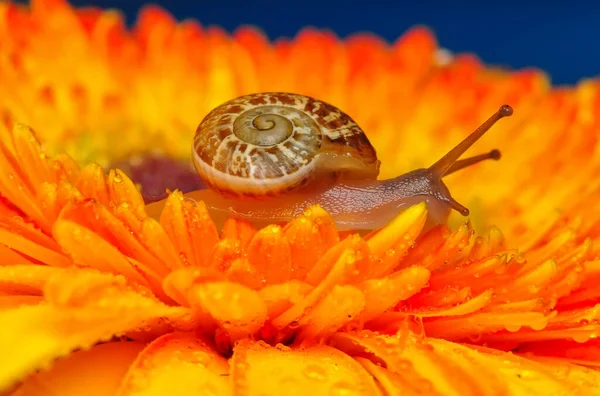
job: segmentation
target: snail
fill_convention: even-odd
[[[380,165],[376,152],[366,135],[352,118],[332,105],[310,97],[297,94],[272,92],[251,94],[233,99],[210,111],[200,123],[193,138],[192,157],[196,170],[208,188],[186,193],[186,198],[204,202],[214,221],[221,224],[228,217],[246,219],[259,226],[287,222],[300,215],[310,206],[318,204],[330,214],[339,230],[370,231],[384,226],[405,209],[424,200],[428,205],[428,224],[445,223],[453,209],[467,217],[470,211],[452,197],[442,178],[450,174],[484,160],[501,158],[498,150],[460,160],[460,156],[485,134],[499,119],[512,115],[513,109],[508,105],[504,105],[472,133],[429,168],[416,170],[387,180],[378,180]],[[165,200],[147,205],[148,213],[160,213],[164,204]]]

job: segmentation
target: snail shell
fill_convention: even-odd
[[[247,197],[263,197],[276,196],[310,184],[331,183],[340,179],[377,179],[380,164],[375,150],[363,131],[349,116],[330,104],[302,95],[287,93],[257,93],[233,99],[212,110],[201,122],[195,133],[193,147],[193,161],[197,171],[205,183],[211,188],[228,196]]]

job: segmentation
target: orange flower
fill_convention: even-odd
[[[61,0],[36,0],[27,8],[9,3],[0,3],[0,108],[3,122],[0,131],[0,349],[5,357],[0,364],[0,391],[17,395],[206,394],[285,394],[370,395],[399,394],[467,395],[508,394],[598,394],[598,311],[600,270],[599,241],[600,158],[597,141],[600,83],[586,80],[575,87],[553,89],[538,71],[506,71],[489,68],[466,54],[441,63],[433,36],[417,27],[391,46],[365,34],[341,41],[327,33],[307,29],[292,41],[267,42],[259,32],[245,28],[230,36],[217,29],[204,29],[194,22],[176,23],[160,9],[146,7],[133,31],[126,30],[119,13],[93,9],[75,10]],[[479,150],[498,147],[505,153],[501,163],[480,164],[448,179],[453,195],[472,210],[470,221],[454,216],[449,225],[422,231],[428,208],[422,203],[399,214],[389,225],[368,237],[338,232],[328,214],[316,205],[289,223],[257,229],[245,221],[230,219],[218,230],[202,202],[186,201],[180,191],[172,193],[158,219],[147,215],[140,189],[121,169],[107,170],[111,164],[160,149],[168,157],[187,161],[193,130],[208,110],[237,95],[268,90],[293,91],[332,102],[356,119],[378,150],[384,178],[433,162],[504,102],[512,104],[516,114],[478,144]]]

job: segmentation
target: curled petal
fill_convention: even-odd
[[[222,327],[228,334],[232,342],[246,336],[251,335],[258,331],[265,322],[267,318],[267,309],[257,291],[251,289],[236,283],[230,282],[207,282],[193,286],[189,293],[189,300],[193,307],[197,307],[210,314]]]
[[[259,293],[262,299],[266,304],[269,316],[271,318],[278,316],[294,304],[298,304],[313,288],[312,286],[306,283],[298,281],[289,281],[291,282],[267,286],[261,289]]]

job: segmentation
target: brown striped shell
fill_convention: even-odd
[[[198,172],[205,183],[213,189],[228,195],[255,197],[278,195],[318,181],[332,183],[336,178],[355,179],[375,179],[379,172],[379,163],[375,150],[362,130],[351,118],[332,105],[306,96],[288,93],[257,93],[233,99],[212,110],[201,122],[194,137],[193,150],[193,161]]]

